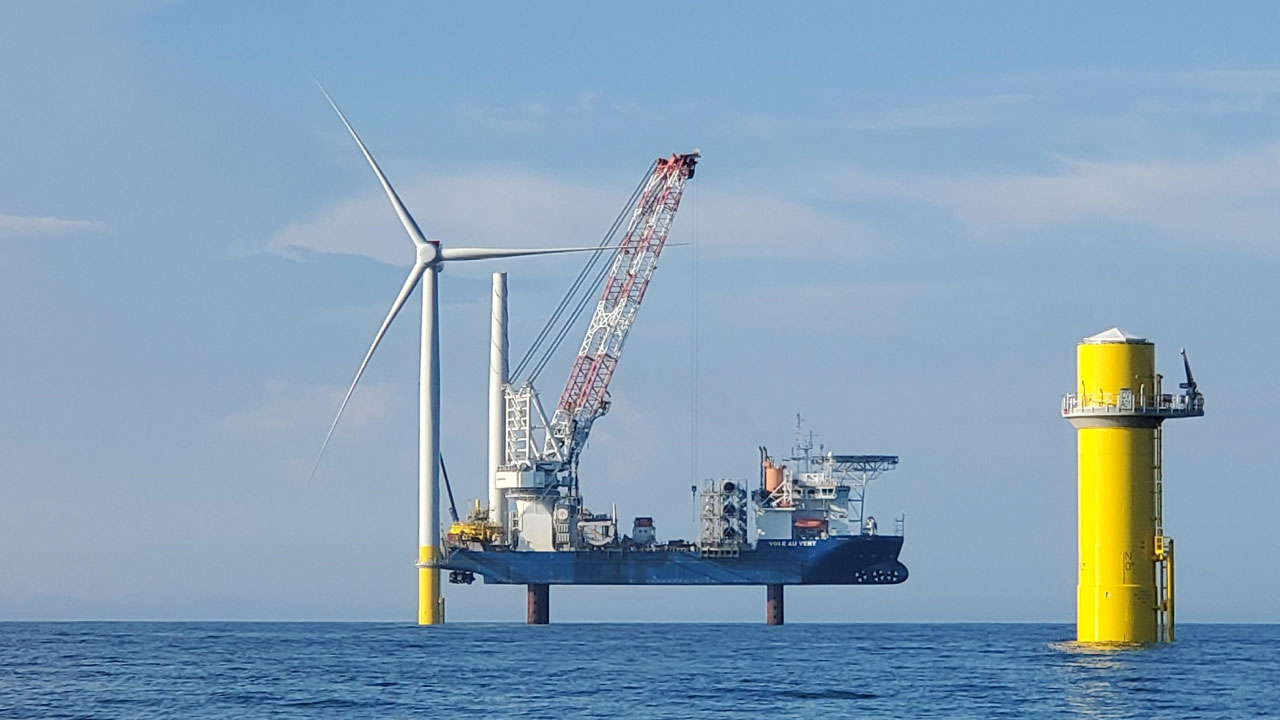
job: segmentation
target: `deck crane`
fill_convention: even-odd
[[[595,420],[607,413],[609,407],[608,388],[628,335],[655,269],[680,202],[686,181],[693,176],[699,152],[658,159],[634,209],[630,223],[615,256],[577,358],[570,373],[551,422],[549,439],[556,443],[571,476],[576,481],[577,461]]]
[[[578,354],[550,421],[544,412],[530,380],[517,386],[506,381],[503,361],[503,447],[490,483],[490,507],[501,510],[489,513],[489,521],[502,536],[514,528],[506,511],[508,501],[514,502],[516,532],[509,534],[513,544],[530,549],[553,549],[554,541],[538,542],[532,538],[556,536],[551,532],[552,514],[575,513],[581,502],[578,493],[578,460],[594,422],[608,412],[610,404],[608,389],[629,333],[649,285],[688,180],[692,178],[701,153],[696,151],[658,159],[637,192],[625,231],[615,242],[618,248],[608,268],[597,279],[602,289]],[[547,533],[532,531],[545,515]],[[505,326],[500,343],[505,349]],[[557,515],[555,525],[561,526],[563,519]]]

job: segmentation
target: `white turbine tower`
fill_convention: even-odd
[[[355,141],[374,172],[416,251],[415,263],[375,336],[345,396],[326,436],[312,472],[313,477],[341,416],[373,354],[394,319],[418,284],[422,285],[419,470],[419,590],[418,623],[424,625],[443,623],[444,617],[438,570],[440,533],[438,492],[440,459],[439,444],[440,410],[439,383],[438,276],[441,263],[573,252],[594,252],[617,249],[610,247],[534,249],[448,248],[426,238],[362,141],[329,94],[320,86],[321,90]]]

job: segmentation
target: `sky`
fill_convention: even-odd
[[[848,3],[558,3],[19,3],[0,4],[0,402],[0,619],[412,620],[415,614],[417,301],[412,301],[377,353],[313,481],[307,475],[342,395],[414,256],[372,174],[310,78],[315,73],[343,107],[429,237],[457,245],[544,247],[597,242],[655,156],[702,149],[667,248],[614,378],[612,411],[596,424],[581,465],[587,505],[654,517],[661,538],[694,537],[690,483],[697,478],[756,478],[758,445],[785,453],[800,413],[820,444],[839,453],[899,454],[900,466],[871,485],[867,507],[883,521],[904,514],[909,581],[898,587],[791,588],[789,621],[1073,621],[1075,601],[1075,437],[1058,404],[1073,384],[1077,340],[1115,325],[1156,341],[1158,370],[1174,379],[1185,345],[1207,401],[1206,418],[1171,422],[1165,432],[1165,529],[1178,542],[1178,619],[1188,622],[1280,622],[1280,557],[1273,525],[1280,507],[1280,445],[1269,399],[1280,397],[1280,51],[1273,42],[1280,9],[1269,3],[1200,4]],[[512,353],[522,354],[579,269],[580,258],[550,257],[451,266],[441,277],[443,448],[460,502],[484,495],[489,273],[509,272]],[[762,621],[762,588],[555,588],[553,621]],[[523,587],[447,586],[450,621],[521,621]],[[571,338],[537,383],[546,403],[558,396],[578,342]]]

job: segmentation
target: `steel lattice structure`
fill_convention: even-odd
[[[574,467],[593,422],[608,411],[607,391],[628,334],[647,289],[680,202],[686,182],[692,176],[700,153],[696,152],[659,159],[639,198],[608,275],[582,345],[552,419],[550,433],[570,468]]]

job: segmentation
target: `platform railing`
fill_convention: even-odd
[[[1204,397],[1199,392],[1181,395],[1136,393],[1123,388],[1119,393],[1098,392],[1094,393],[1067,393],[1062,396],[1061,410],[1062,416],[1099,415],[1146,415],[1167,417],[1174,416],[1194,416],[1203,415]]]

